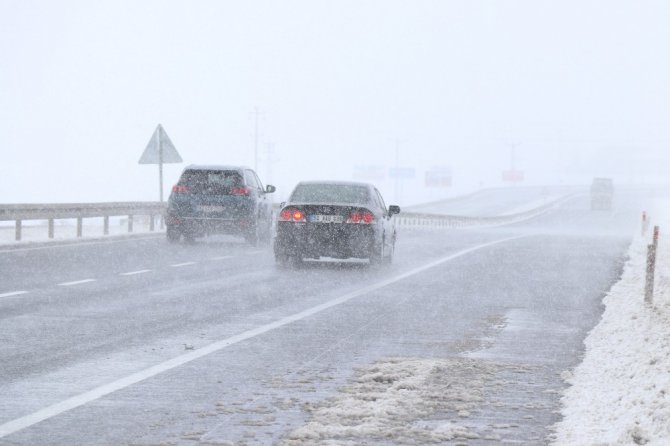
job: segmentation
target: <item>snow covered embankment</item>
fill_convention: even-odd
[[[571,385],[562,398],[564,419],[556,425],[556,433],[552,436],[556,445],[623,445],[642,444],[658,446],[670,444],[670,214],[653,222],[661,228],[657,257],[654,301],[652,306],[644,304],[644,294],[646,263],[646,246],[650,241],[651,227],[645,239],[637,236],[630,247],[628,260],[621,279],[611,290],[604,300],[606,307],[601,321],[585,339],[586,352],[583,362],[571,372],[564,372],[566,381]]]

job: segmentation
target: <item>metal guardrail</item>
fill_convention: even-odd
[[[50,239],[54,238],[54,219],[77,219],[77,237],[81,237],[83,232],[83,218],[103,217],[103,235],[109,235],[109,217],[128,216],[128,232],[133,232],[133,217],[142,215],[149,216],[150,231],[155,231],[155,219],[157,215],[161,217],[160,223],[162,227],[162,218],[166,207],[166,203],[154,202],[113,202],[109,203],[32,204],[6,204],[0,205],[0,221],[15,221],[15,240],[20,241],[22,236],[22,222],[26,220],[48,220],[48,235]]]
[[[48,220],[48,235],[50,239],[54,239],[54,219],[77,219],[77,237],[82,237],[83,231],[83,218],[89,218],[102,217],[104,221],[103,226],[103,235],[109,235],[109,217],[118,216],[128,216],[128,233],[133,232],[133,216],[149,216],[150,231],[155,231],[155,218],[160,216],[160,225],[163,226],[163,217],[167,204],[158,202],[115,202],[109,203],[38,204],[8,204],[0,205],[0,221],[15,221],[15,240],[20,242],[22,235],[22,222],[26,220]],[[398,226],[403,227],[437,227],[458,228],[462,227],[507,224],[533,217],[579,194],[571,194],[525,212],[501,216],[481,217],[460,216],[410,212],[403,212],[396,217]]]
[[[456,228],[474,226],[492,226],[512,223],[534,217],[557,205],[562,203],[581,194],[575,193],[560,198],[538,207],[522,212],[508,215],[484,217],[462,216],[424,213],[402,212],[397,217],[397,225],[403,227],[441,227]]]

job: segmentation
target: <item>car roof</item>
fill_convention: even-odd
[[[370,188],[375,187],[369,183],[350,181],[329,181],[331,180],[319,181],[313,180],[311,181],[302,181],[297,184],[300,185],[331,185],[354,186],[358,186]]]
[[[186,166],[183,170],[248,170],[252,170],[248,167],[244,166],[220,165],[199,165],[191,164],[193,165]]]

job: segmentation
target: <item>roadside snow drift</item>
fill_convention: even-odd
[[[654,303],[650,306],[644,304],[644,293],[646,262],[646,246],[650,241],[650,235],[635,238],[629,250],[629,258],[620,281],[614,286],[604,300],[606,308],[601,321],[585,340],[586,351],[583,362],[573,371],[564,373],[566,381],[570,384],[562,400],[564,419],[556,425],[556,433],[552,438],[557,445],[618,445],[641,444],[662,446],[670,444],[670,218],[662,218],[655,222],[660,225],[661,233],[658,249]],[[658,215],[662,208],[657,208]]]

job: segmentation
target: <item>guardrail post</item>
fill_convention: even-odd
[[[651,305],[653,301],[654,286],[656,257],[659,232],[659,227],[655,225],[653,235],[653,243],[648,245],[646,269],[645,292],[645,303]]]
[[[150,223],[149,228],[150,231],[154,231],[155,222],[154,221],[155,217],[153,214],[149,216]]]
[[[133,232],[133,215],[128,215],[128,232],[131,233]]]
[[[55,219],[52,218],[48,219],[48,237],[49,239],[53,239],[54,237],[54,220]]]
[[[105,215],[103,219],[103,233],[104,235],[108,235],[109,233],[109,216]]]
[[[643,238],[645,236],[648,225],[648,223],[646,211],[643,211],[642,213],[641,230],[641,234]]]
[[[15,239],[16,241],[20,241],[21,240],[22,232],[22,221],[19,219],[18,218],[15,222]]]
[[[77,217],[77,236],[78,238],[82,237],[83,233],[83,218],[81,217]]]

